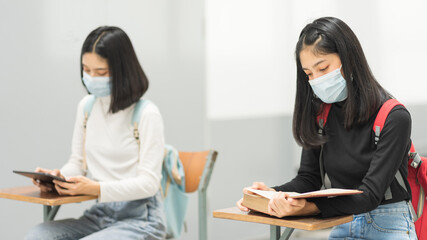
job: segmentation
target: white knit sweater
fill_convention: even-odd
[[[150,102],[142,112],[139,127],[141,145],[140,158],[138,162],[138,145],[133,135],[133,128],[131,120],[135,104],[114,114],[108,112],[110,104],[110,96],[96,99],[87,124],[86,151],[88,170],[93,180],[100,182],[100,195],[98,199],[101,202],[135,200],[152,196],[159,190],[161,175],[162,162],[164,151],[164,133],[163,120],[157,107]],[[65,177],[83,175],[82,160],[84,105],[88,99],[88,95],[79,102],[72,143],[72,151],[69,161],[62,167],[61,172]]]

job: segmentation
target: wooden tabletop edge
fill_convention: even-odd
[[[296,228],[310,231],[324,229],[350,222],[354,219],[352,215],[344,216],[340,216],[328,218],[323,219],[314,217],[315,218],[314,222],[300,221],[300,219],[282,219],[273,217],[258,215],[252,215],[240,210],[236,207],[234,207],[212,211],[213,218],[217,218],[249,222],[253,222],[277,226]],[[310,216],[306,218],[311,218]]]

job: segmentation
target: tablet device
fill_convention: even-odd
[[[73,183],[67,181],[63,178],[47,173],[39,172],[35,172],[19,171],[13,170],[13,173],[19,174],[27,177],[32,178],[41,182],[46,183],[52,183],[52,182],[54,179],[60,181],[69,183]]]

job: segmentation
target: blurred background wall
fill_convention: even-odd
[[[427,116],[427,82],[424,78],[427,49],[427,33],[424,29],[427,17],[424,13],[427,3],[421,0],[398,1],[278,0],[159,0],[155,1],[141,0],[65,0],[61,1],[49,0],[0,0],[0,107],[2,111],[0,125],[0,188],[28,185],[30,181],[12,173],[12,169],[31,170],[38,166],[49,168],[59,168],[66,162],[70,153],[71,136],[78,101],[85,95],[79,76],[79,59],[81,45],[90,31],[101,25],[117,25],[128,33],[151,84],[146,96],[158,105],[164,118],[167,142],[183,150],[200,150],[211,148],[218,150],[219,154],[208,191],[209,211],[233,206],[240,197],[242,188],[256,181],[263,181],[270,185],[282,184],[294,177],[299,161],[300,149],[293,141],[291,128],[295,86],[295,66],[293,50],[300,32],[305,25],[318,17],[331,16],[339,17],[351,27],[359,38],[372,69],[379,82],[410,109],[413,120],[413,139],[420,152],[427,153],[427,127],[422,122]],[[42,207],[35,204],[0,199],[0,230],[3,239],[22,239],[29,228],[42,221]],[[209,239],[268,239],[269,226],[215,219],[209,215]],[[187,232],[179,239],[197,239],[197,194],[191,196],[187,217]],[[61,206],[57,219],[79,216],[92,202]]]

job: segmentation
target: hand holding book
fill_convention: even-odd
[[[258,190],[258,189],[247,188],[244,195],[241,205],[246,207],[249,209],[269,214],[271,213],[268,210],[270,200],[279,195],[285,195],[287,199],[302,199],[316,197],[333,197],[337,196],[359,194],[363,192],[358,190],[330,188],[330,189],[316,191],[304,193],[286,192],[286,193],[281,192],[269,191]],[[284,196],[280,196],[281,199]],[[297,215],[296,213],[292,215]]]
[[[289,192],[287,192],[289,196],[289,198],[304,198],[323,197],[330,197],[346,195],[350,195],[363,193],[363,191],[351,189],[330,188],[330,189],[321,190],[303,193]],[[265,191],[251,188],[247,188],[248,191],[257,194],[266,198],[270,199],[276,194],[278,194],[278,192],[270,191]]]
[[[248,194],[251,193],[247,190],[249,189],[253,189],[267,191],[276,191],[273,189],[268,187],[265,183],[261,182],[253,182],[252,186],[244,188],[243,191],[244,194]],[[240,200],[236,202],[237,207],[242,211],[247,211],[251,210],[246,207],[242,205],[243,199],[242,197]]]

